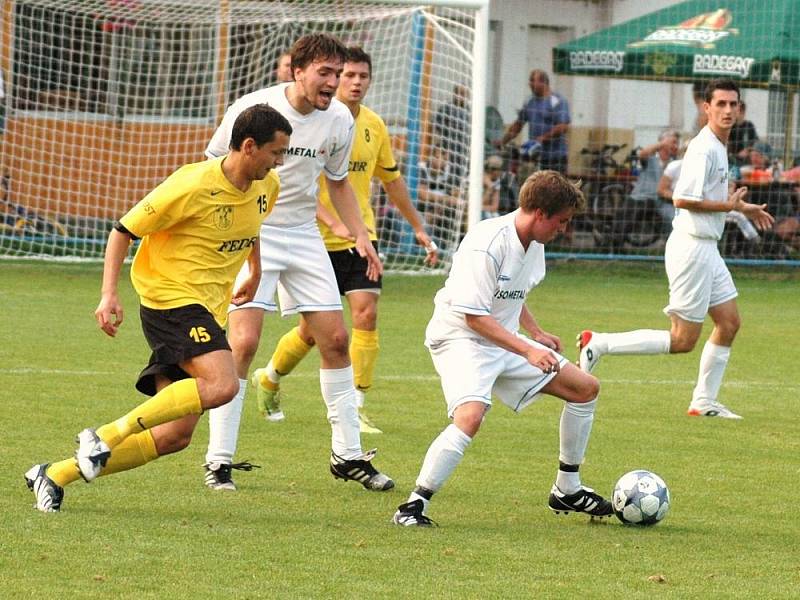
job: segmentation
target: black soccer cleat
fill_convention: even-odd
[[[611,503],[595,492],[593,489],[583,486],[577,492],[567,495],[560,491],[557,486],[553,485],[549,498],[548,504],[549,508],[557,514],[562,513],[578,512],[587,514],[592,517],[607,517],[613,515],[613,509]]]
[[[422,500],[419,499],[399,505],[397,510],[393,516],[392,521],[394,524],[406,527],[427,527],[438,526],[438,524],[423,513],[424,508],[424,504]]]
[[[373,449],[365,454],[359,459],[346,460],[331,452],[330,465],[330,472],[335,478],[347,481],[351,480],[359,483],[368,490],[375,491],[386,491],[394,488],[395,484],[391,478],[384,474],[377,471],[371,463],[371,459],[375,456],[376,450]]]

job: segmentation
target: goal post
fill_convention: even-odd
[[[203,159],[203,150],[228,104],[244,94],[275,82],[274,67],[277,57],[303,34],[324,31],[338,36],[346,45],[359,44],[372,56],[374,78],[364,103],[383,117],[389,129],[395,153],[413,199],[445,257],[439,271],[447,268],[451,254],[468,225],[479,220],[481,211],[488,0],[367,1],[321,0],[276,1],[240,0],[12,0],[0,8],[0,38],[10,41],[0,53],[0,72],[3,76],[0,122],[0,257],[100,259],[111,224],[178,166]],[[420,272],[424,254],[415,244],[409,227],[376,184],[372,190],[381,251],[390,270]]]

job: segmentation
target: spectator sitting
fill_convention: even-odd
[[[741,167],[741,176],[743,181],[747,183],[767,183],[773,181],[773,175],[770,163],[772,152],[772,148],[764,142],[758,141],[753,145],[748,154],[748,164]]]
[[[484,163],[483,186],[482,204],[481,219],[486,219],[496,217],[500,215],[499,210],[499,179],[497,176],[502,170],[502,159],[498,156],[493,155],[488,157]]]
[[[511,212],[517,208],[519,189],[516,178],[512,172],[503,169],[503,159],[496,154],[488,157],[485,163],[484,182],[484,209],[502,215]]]
[[[660,181],[665,168],[678,154],[679,134],[674,130],[668,129],[661,132],[657,142],[639,150],[638,157],[643,166],[629,197],[636,203],[635,208],[639,215],[634,214],[633,218],[645,218],[652,213],[653,208],[660,216],[667,230],[675,211],[671,203],[667,204],[660,199],[658,190]],[[651,221],[658,218],[651,215]]]
[[[470,112],[467,107],[468,99],[468,89],[462,85],[454,85],[451,101],[440,106],[434,118],[433,128],[435,145],[440,146],[446,150],[450,156],[456,159],[452,169],[457,176],[463,175],[469,152],[469,145]],[[458,157],[464,158],[461,161]]]
[[[447,150],[439,146],[433,146],[427,162],[419,162],[418,209],[425,215],[425,219],[433,229],[431,237],[438,240],[443,240],[451,237],[449,231],[453,226],[460,200],[459,179],[453,171],[449,162]]]
[[[746,162],[749,153],[754,144],[758,141],[758,136],[754,124],[745,118],[746,106],[744,102],[740,102],[736,122],[731,130],[728,142],[728,152],[735,157],[736,163],[741,164]]]

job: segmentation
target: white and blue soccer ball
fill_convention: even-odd
[[[653,525],[664,519],[670,508],[670,493],[668,487],[661,477],[647,470],[634,470],[623,475],[616,484],[612,496],[612,504],[615,515],[625,524],[640,525],[644,526]]]

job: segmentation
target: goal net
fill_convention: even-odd
[[[413,2],[178,0],[18,0],[2,3],[0,21],[4,43],[0,55],[1,72],[5,77],[0,92],[0,256],[70,257],[94,260],[102,256],[106,237],[115,220],[177,167],[203,159],[203,150],[228,105],[242,95],[276,82],[275,61],[302,34],[323,31],[337,35],[346,45],[360,44],[373,58],[373,82],[365,103],[383,117],[390,131],[395,154],[415,203],[436,242],[449,256],[466,228],[470,169],[472,85],[477,9],[463,7],[482,2]],[[423,256],[407,223],[389,202],[378,184],[372,194],[381,249],[389,269],[411,271],[421,270]]]

